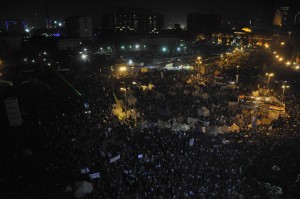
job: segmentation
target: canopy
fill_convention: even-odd
[[[77,182],[75,183],[75,187],[74,196],[77,198],[81,198],[85,197],[86,194],[90,194],[93,190],[93,184],[89,182],[85,181],[81,181],[83,182]]]
[[[215,126],[211,127],[209,127],[207,131],[207,135],[213,136],[217,136],[219,134],[223,134],[223,131],[219,128]]]
[[[202,108],[197,110],[199,116],[209,117],[207,116],[209,116],[209,111],[206,107],[202,107]]]

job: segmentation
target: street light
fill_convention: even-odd
[[[285,90],[286,88],[290,88],[289,87],[288,85],[283,85],[282,88],[282,104],[284,108],[284,112],[285,110],[284,98]]]
[[[202,59],[199,55],[197,58],[196,64],[197,62],[198,66],[198,71],[197,75],[199,78],[200,68],[200,64],[202,64],[201,58]]]
[[[268,78],[267,89],[269,89],[269,86],[270,78],[273,76],[275,75],[272,73],[266,73],[266,75]]]
[[[127,100],[127,89],[122,87],[121,86],[120,90],[125,92],[125,98],[124,96],[125,100],[124,104],[125,112],[125,121],[127,118],[127,108],[126,104]]]
[[[239,76],[238,73],[239,71],[238,70],[240,66],[237,65],[236,68],[237,68],[236,75],[236,83],[238,83]]]

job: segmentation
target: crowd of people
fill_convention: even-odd
[[[163,79],[160,71],[142,74],[119,80],[109,78],[107,71],[84,71],[77,69],[64,74],[64,78],[72,84],[72,89],[52,71],[47,71],[43,83],[35,84],[34,89],[41,88],[36,94],[25,95],[33,85],[18,90],[20,96],[19,100],[21,105],[30,107],[28,115],[24,117],[24,125],[16,129],[8,129],[2,140],[1,173],[1,185],[5,191],[0,193],[2,197],[19,198],[73,198],[73,192],[65,188],[69,186],[75,190],[74,181],[87,181],[92,183],[94,188],[92,193],[85,195],[86,198],[236,198],[300,198],[299,156],[297,152],[299,148],[299,98],[295,93],[287,96],[287,107],[293,107],[289,118],[281,117],[272,123],[272,130],[262,125],[255,130],[244,128],[238,133],[226,133],[211,137],[195,130],[201,124],[200,120],[208,120],[212,126],[230,125],[235,121],[235,115],[242,110],[238,109],[233,111],[228,109],[228,102],[236,100],[237,95],[247,93],[248,89],[225,89],[223,84],[218,85],[212,77],[197,78],[195,72],[179,71],[164,72]],[[154,124],[161,120],[170,121],[175,117],[183,116],[184,120],[188,117],[200,119],[195,128],[185,131],[151,125],[141,128],[128,120],[120,120],[111,112],[115,101],[114,93],[121,99],[120,86],[125,84],[133,95],[137,97],[137,102],[133,107],[142,115],[136,122],[140,123],[147,120],[149,124]],[[211,111],[208,118],[199,117],[196,109],[201,107],[206,107]],[[153,89],[144,91],[137,86],[151,84],[155,85]],[[91,173],[100,173],[100,178],[89,179]],[[30,106],[35,101],[38,107]],[[204,98],[204,93],[210,97]],[[131,84],[134,80],[138,84]],[[224,80],[229,81],[230,76]]]

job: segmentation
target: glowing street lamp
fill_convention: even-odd
[[[82,60],[86,61],[88,56],[86,54],[82,54],[81,57]]]
[[[267,89],[269,89],[270,78],[274,76],[274,74],[272,73],[266,73],[266,75],[268,78]]]
[[[289,62],[288,60],[286,63],[287,66],[290,66],[291,64],[290,60]]]
[[[127,69],[127,67],[123,66],[124,67],[120,67],[119,69],[121,72],[125,72]]]
[[[278,60],[281,62],[282,60],[283,62],[283,58],[281,56]]]

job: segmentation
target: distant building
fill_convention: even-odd
[[[289,15],[288,17],[289,11],[290,8],[288,7],[280,7],[279,11],[282,13],[282,26],[286,27],[287,26],[290,24],[289,19]]]
[[[189,13],[187,16],[187,30],[190,32],[198,33],[202,33],[213,32],[219,29],[221,24],[221,17],[220,15],[212,14],[207,14],[193,13]]]
[[[64,39],[60,40],[57,44],[58,51],[59,50],[63,50],[61,51],[68,50],[76,50],[80,45],[80,40],[78,39]]]
[[[296,26],[300,26],[300,12],[299,12],[295,15],[294,22],[295,27]]]
[[[74,17],[69,17],[65,19],[65,21],[66,33],[68,37],[73,38],[87,39],[92,38],[92,21],[91,17],[85,16],[72,16]]]
[[[25,22],[21,20],[6,20],[6,29],[8,32],[23,33],[25,30]]]
[[[273,25],[280,26],[281,28],[282,24],[283,14],[282,12],[278,10],[279,11],[276,11],[274,16]]]
[[[163,29],[164,25],[164,16],[158,13],[153,12],[151,9],[124,8],[123,8],[118,8],[116,12],[104,14],[102,17],[102,28],[105,30],[116,32],[129,32],[150,33],[158,33]]]

